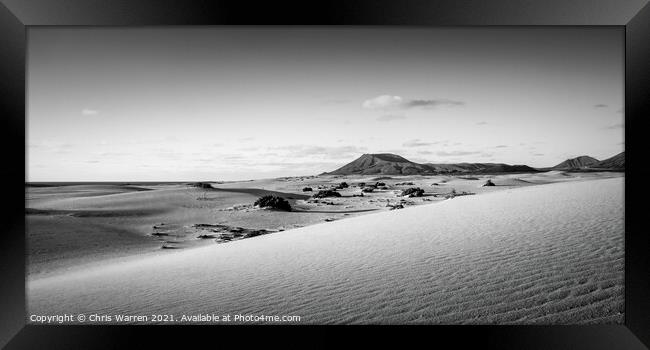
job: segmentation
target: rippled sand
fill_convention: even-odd
[[[28,280],[28,309],[30,314],[81,313],[182,314],[210,313],[229,314],[299,315],[304,323],[415,323],[472,324],[505,323],[528,324],[623,323],[624,224],[623,177],[515,188],[474,196],[459,197],[436,204],[416,206],[330,222],[220,245],[213,245],[166,254],[132,259],[40,278]]]

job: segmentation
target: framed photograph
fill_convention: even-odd
[[[3,173],[5,188],[0,345],[10,348],[120,348],[152,345],[187,346],[187,339],[201,338],[232,346],[305,345],[304,340],[344,334],[353,337],[348,346],[409,346],[423,340],[454,344],[456,348],[539,349],[646,349],[650,341],[649,260],[643,201],[648,198],[642,150],[650,100],[650,8],[645,1],[489,1],[384,1],[246,4],[233,1],[1,1],[0,18],[2,45],[0,80],[7,163]],[[330,346],[342,345],[336,336]]]

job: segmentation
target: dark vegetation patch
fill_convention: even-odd
[[[284,198],[270,195],[266,195],[257,199],[254,203],[254,206],[257,206],[261,208],[278,210],[285,211],[291,211],[291,207],[288,201]]]
[[[348,188],[349,186],[346,182],[342,182],[337,186],[336,187],[337,189],[341,189]]]
[[[424,194],[424,190],[418,187],[414,187],[403,190],[401,193],[402,196],[415,197],[422,197]]]
[[[249,238],[276,232],[274,231],[263,229],[255,229],[217,224],[195,224],[193,227],[202,231],[207,231],[210,233],[205,233],[196,237],[200,239],[207,239],[214,238],[217,243],[225,243],[237,240]]]
[[[313,195],[313,198],[318,198],[337,197],[341,197],[341,194],[338,192],[334,190],[320,190],[319,192]]]
[[[212,185],[206,182],[197,182],[195,183],[190,183],[189,186],[198,188],[207,189],[213,189],[214,187],[210,186]]]

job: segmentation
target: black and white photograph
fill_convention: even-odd
[[[43,27],[27,30],[25,145],[26,302],[27,324],[107,324],[460,325],[550,325],[623,324],[625,319],[625,117],[625,32],[619,27],[256,27],[252,26],[92,27]]]

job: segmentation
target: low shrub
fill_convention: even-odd
[[[483,186],[495,186],[495,184],[489,179],[488,179]]]
[[[313,195],[313,198],[318,198],[337,197],[341,197],[341,194],[338,192],[334,190],[320,190],[319,192]]]
[[[208,183],[204,182],[196,182],[198,183],[194,183],[190,184],[190,186],[200,188],[206,189],[210,189],[214,188]]]
[[[422,197],[424,193],[424,190],[419,188],[420,187],[413,187],[403,190],[401,193],[402,196],[415,197]]]
[[[404,208],[403,204],[399,203],[395,204],[387,204],[387,207],[391,208],[389,210],[403,209]]]
[[[285,211],[291,211],[291,207],[288,201],[284,198],[270,195],[266,195],[257,199],[253,204],[261,208],[266,208]]]

